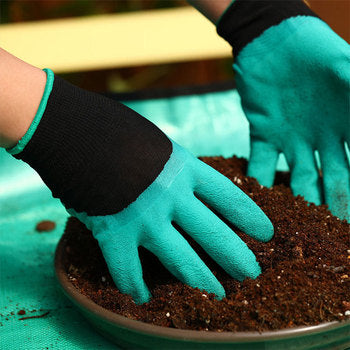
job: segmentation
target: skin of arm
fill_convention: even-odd
[[[223,13],[229,6],[232,2],[232,0],[188,0],[188,3],[198,10],[201,13],[208,19],[213,23],[216,24],[219,19]]]
[[[0,147],[7,148],[11,148],[21,139],[28,129],[34,118],[38,108],[44,91],[46,80],[46,75],[44,71],[23,61],[0,48]],[[189,0],[188,2],[212,22],[216,23],[222,14],[233,0]]]
[[[0,147],[8,148],[12,147],[21,139],[28,129],[34,118],[40,103],[44,91],[46,80],[46,75],[44,71],[27,63],[12,55],[6,51],[0,48]]]

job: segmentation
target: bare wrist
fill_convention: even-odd
[[[14,56],[4,50],[0,49],[0,147],[10,148],[14,146],[24,135],[33,121],[40,103],[45,88],[46,76],[45,72],[38,68],[26,63]]]
[[[194,7],[200,12],[214,24],[216,24],[224,12],[229,6],[232,2],[232,0],[188,0],[189,5],[190,4]]]

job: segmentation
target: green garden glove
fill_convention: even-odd
[[[131,295],[137,303],[148,302],[150,293],[143,279],[142,270],[137,247],[142,246],[154,253],[169,271],[186,284],[214,293],[221,298],[226,295],[223,287],[181,234],[173,226],[174,222],[182,228],[206,250],[208,254],[234,278],[242,280],[246,277],[256,278],[261,271],[254,255],[240,238],[220,219],[197,198],[202,200],[246,233],[262,241],[268,241],[273,235],[272,224],[258,206],[228,179],[193,156],[189,152],[170,140],[153,124],[125,106],[102,96],[82,90],[55,76],[50,70],[46,70],[48,76],[44,94],[35,119],[26,134],[15,147],[8,151],[16,157],[27,162],[37,171],[54,195],[60,199],[70,213],[86,224],[98,241],[112,277],[120,291]]]
[[[350,220],[350,191],[349,160],[346,154],[345,143],[350,144],[350,46],[336,34],[301,1],[261,1],[235,0],[219,20],[217,31],[232,45],[235,58],[234,68],[237,88],[242,100],[242,106],[250,125],[251,152],[247,174],[256,178],[264,186],[272,186],[279,153],[283,152],[291,171],[291,187],[295,195],[301,194],[307,200],[316,204],[327,203],[331,211],[340,218]],[[319,154],[323,178],[321,182],[315,158],[315,150]]]

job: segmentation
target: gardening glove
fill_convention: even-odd
[[[350,198],[349,163],[345,148],[345,142],[350,146],[350,122],[349,105],[350,83],[350,46],[332,31],[330,27],[316,16],[301,0],[291,1],[261,1],[235,0],[224,13],[217,26],[218,33],[232,45],[235,61],[233,66],[238,90],[241,97],[243,109],[250,123],[250,137],[251,151],[248,169],[248,175],[256,178],[265,187],[273,184],[276,165],[280,151],[284,153],[291,171],[291,187],[295,195],[302,195],[307,200],[316,204],[327,203],[331,211],[340,218],[349,220]],[[319,155],[322,171],[323,180],[321,182],[315,157],[315,150]]]
[[[131,295],[137,303],[147,302],[151,295],[143,279],[137,247],[142,246],[155,254],[169,271],[186,284],[214,293],[220,298],[226,295],[222,286],[180,233],[174,228],[173,223],[177,224],[205,249],[209,255],[233,277],[242,280],[246,277],[256,278],[261,271],[254,255],[241,239],[200,200],[205,202],[244,232],[261,241],[268,241],[273,235],[273,226],[260,208],[228,179],[193,156],[187,151],[166,137],[157,127],[135,112],[123,105],[107,98],[78,88],[56,76],[47,69],[47,81],[44,94],[37,113],[28,131],[15,147],[7,150],[17,158],[25,161],[37,171],[56,197],[60,198],[68,211],[86,225],[97,239],[114,281],[120,291]]]

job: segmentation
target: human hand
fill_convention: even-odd
[[[174,222],[202,246],[209,255],[234,278],[241,281],[246,277],[255,278],[262,272],[253,253],[239,237],[219,218],[200,201],[202,200],[242,230],[260,241],[269,241],[273,233],[272,225],[258,206],[228,179],[175,143],[173,143],[172,153],[163,170],[151,185],[132,203],[122,211],[114,215],[102,216],[89,216],[69,211],[87,225],[98,241],[112,276],[118,288],[124,293],[132,295],[137,303],[149,301],[150,293],[142,277],[142,268],[138,253],[138,247],[143,246],[157,256],[163,265],[175,276],[184,283],[215,294],[221,298],[226,295],[223,287],[181,234],[173,226]]]
[[[142,246],[154,253],[169,271],[186,284],[203,289],[220,297],[225,295],[223,287],[181,234],[173,226],[174,221],[206,250],[208,254],[233,277],[242,280],[246,277],[256,278],[260,272],[260,268],[253,254],[239,237],[220,219],[197,198],[199,198],[247,234],[262,241],[268,241],[273,235],[272,224],[258,206],[228,179],[167,138],[156,126],[125,106],[102,96],[80,89],[53,75],[51,71],[47,70],[47,81],[44,95],[37,114],[30,128],[14,148],[7,150],[15,156],[27,162],[36,170],[51,190],[54,196],[61,199],[68,211],[86,224],[98,241],[112,277],[120,291],[131,295],[138,304],[149,300],[150,293],[142,277],[142,268],[138,254],[138,247]]]
[[[238,0],[232,5],[237,7],[222,20],[234,21],[234,17],[242,4],[247,7],[243,10],[249,12],[252,20],[250,25],[254,26],[254,19],[261,26],[261,20],[266,28],[250,35],[248,42],[237,44],[234,68],[238,91],[241,97],[243,109],[250,123],[250,135],[251,151],[247,174],[256,178],[264,186],[272,186],[279,153],[283,151],[291,171],[291,187],[295,195],[302,195],[307,200],[316,204],[326,203],[334,214],[343,219],[350,220],[350,181],[349,162],[345,149],[345,143],[350,144],[350,115],[349,106],[350,84],[350,46],[329,28],[327,24],[312,15],[308,9],[296,10],[295,6],[296,2],[284,3],[269,1],[267,6],[254,2]],[[315,158],[315,150],[319,154],[322,172],[321,182]],[[258,11],[260,17],[254,18],[254,11]],[[278,17],[281,16],[280,21],[269,22]],[[280,6],[284,7],[282,16],[280,10]],[[235,49],[235,41],[231,41]]]

